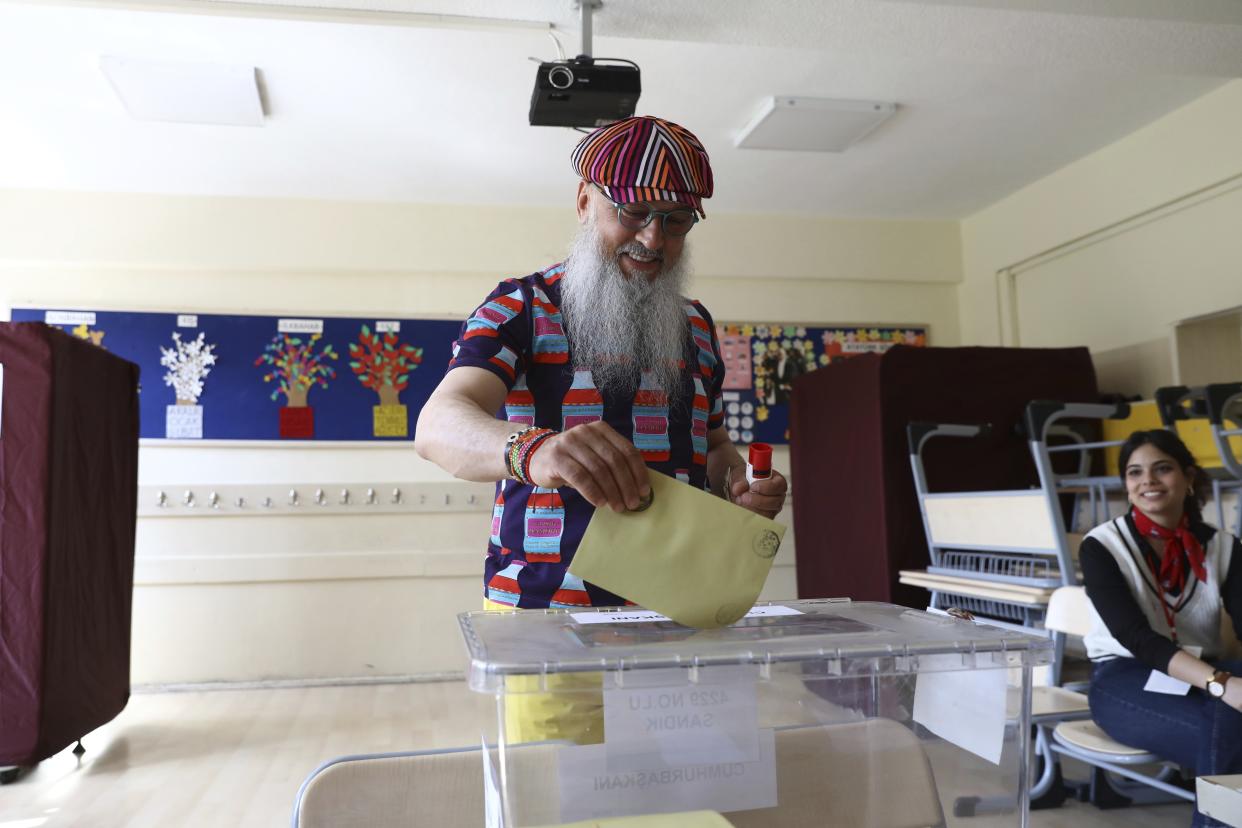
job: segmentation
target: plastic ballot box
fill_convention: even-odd
[[[493,697],[495,715],[485,715],[482,756],[486,825],[525,828],[642,815],[706,810],[720,812],[733,826],[909,826],[1026,824],[1028,807],[1026,787],[1032,669],[1052,662],[1052,642],[1045,638],[889,604],[818,600],[759,604],[731,627],[695,630],[637,608],[464,613],[458,617],[470,655],[470,689]]]

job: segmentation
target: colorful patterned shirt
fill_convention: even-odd
[[[684,307],[690,324],[683,361],[683,400],[670,406],[667,395],[645,375],[635,392],[623,399],[597,389],[590,372],[572,369],[571,347],[559,307],[563,264],[529,276],[503,281],[463,324],[448,369],[469,366],[490,370],[510,389],[501,416],[511,422],[562,430],[602,419],[638,448],[650,468],[706,489],[707,431],[722,426],[723,365],[712,319],[700,303],[686,299]],[[503,479],[497,485],[484,577],[484,595],[494,602],[526,608],[624,605],[622,598],[581,580],[567,571],[595,508],[573,488],[548,489]]]

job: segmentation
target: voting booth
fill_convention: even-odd
[[[636,608],[464,613],[459,618],[470,657],[469,686],[496,701],[481,738],[486,825],[512,828],[704,810],[720,812],[733,826],[922,826],[970,824],[986,812],[988,824],[1025,824],[1032,668],[1052,662],[1052,643],[1046,638],[894,605],[837,599],[760,604],[734,625],[701,631]]]

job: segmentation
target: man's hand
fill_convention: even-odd
[[[642,499],[651,494],[647,468],[640,453],[633,444],[604,422],[598,421],[577,426],[547,440],[536,450],[530,464],[530,477],[535,485],[545,488],[573,487],[594,506],[610,508],[617,512],[638,508]]]
[[[755,481],[754,485],[749,485],[745,477],[745,465],[731,468],[729,484],[728,499],[733,503],[748,509],[767,518],[774,519],[783,507],[788,485],[786,479],[774,469],[769,478]]]

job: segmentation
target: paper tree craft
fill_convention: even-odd
[[[205,344],[205,334],[200,332],[196,339],[187,342],[181,339],[180,333],[175,332],[171,335],[175,346],[171,348],[160,347],[161,356],[160,365],[169,369],[163,378],[166,385],[173,387],[177,406],[192,406],[196,404],[204,389],[204,380],[217,360],[214,350],[215,344]]]
[[[405,406],[400,404],[399,394],[409,386],[409,374],[421,364],[423,349],[401,342],[395,332],[372,332],[368,326],[362,325],[358,341],[349,345],[350,367],[363,386],[376,392],[379,399],[379,405],[374,407],[373,430],[376,437],[404,437],[408,435],[408,414]]]
[[[277,384],[270,396],[274,402],[282,393],[286,399],[286,406],[281,409],[280,432],[281,437],[301,437],[308,438],[313,436],[313,412],[307,401],[310,390],[316,386],[327,389],[329,379],[335,379],[336,371],[325,361],[339,359],[331,344],[318,345],[322,335],[314,334],[305,339],[299,336],[277,333],[265,347],[264,352],[255,361],[255,366],[266,365],[271,368],[263,377],[264,382]]]

